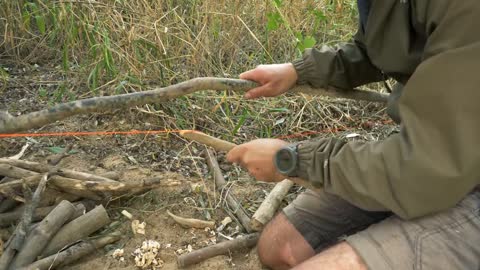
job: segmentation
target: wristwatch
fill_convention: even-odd
[[[297,170],[298,164],[298,156],[297,152],[298,144],[291,144],[285,146],[278,150],[275,156],[274,161],[277,170],[282,174],[287,176],[294,177],[298,176]]]

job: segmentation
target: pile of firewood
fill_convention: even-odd
[[[67,169],[58,166],[59,160],[67,154],[61,154],[45,163],[32,162],[13,158],[0,158],[0,227],[16,226],[8,241],[1,247],[2,242],[0,238],[0,270],[19,269],[51,269],[68,264],[104,246],[120,239],[120,234],[115,232],[92,239],[88,237],[112,222],[102,204],[115,196],[134,194],[158,187],[164,186],[179,185],[178,181],[173,181],[161,178],[152,178],[132,183],[124,183],[117,181],[119,177],[118,173],[110,172],[100,175]]]
[[[151,178],[131,183],[118,182],[119,174],[115,172],[95,174],[63,168],[57,164],[66,154],[61,154],[45,163],[20,160],[16,157],[12,158],[0,158],[0,227],[16,226],[15,230],[4,245],[0,260],[0,270],[21,269],[51,269],[68,264],[104,246],[120,239],[120,234],[116,232],[91,239],[91,235],[112,222],[101,203],[118,196],[133,195],[153,188],[180,185],[181,181],[162,178]],[[177,257],[178,267],[186,267],[218,255],[227,254],[236,250],[255,246],[263,226],[273,217],[284,197],[295,182],[301,183],[301,179],[285,180],[276,185],[252,217],[249,217],[238,200],[230,193],[224,193],[223,189],[227,186],[214,152],[206,147],[204,157],[214,177],[215,187],[224,200],[227,210],[243,230],[243,234],[239,237],[181,255]],[[183,137],[208,145],[217,150],[224,151],[231,149],[234,144],[214,138],[199,132],[181,132]],[[167,211],[175,221],[185,227],[202,228],[214,228],[214,222],[179,217]],[[2,244],[0,237],[0,252]]]

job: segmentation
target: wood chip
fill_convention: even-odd
[[[141,224],[139,220],[133,220],[131,224],[131,227],[134,234],[140,234],[145,235],[145,230],[146,224],[145,222],[141,222]]]
[[[133,217],[133,215],[129,212],[125,210],[124,210],[120,212],[122,213],[121,214],[125,216],[126,217],[131,220]]]

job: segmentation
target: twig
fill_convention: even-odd
[[[225,197],[226,202],[229,207],[233,212],[233,213],[238,219],[247,232],[251,232],[250,223],[250,219],[239,202],[234,197],[231,193],[227,193]],[[223,176],[221,171],[217,160],[214,154],[207,148],[205,148],[205,152],[207,164],[212,172],[217,190],[222,190],[225,185],[227,184]]]
[[[209,228],[214,229],[215,227],[215,222],[211,221],[206,221],[197,219],[187,218],[180,217],[173,214],[169,211],[167,209],[167,214],[176,222],[184,227],[193,228],[203,229],[208,227]]]
[[[68,145],[68,146],[64,148],[61,152],[62,153],[57,154],[52,157],[47,159],[47,163],[52,166],[56,166],[62,159],[68,156],[71,149],[72,149],[73,145]]]
[[[0,133],[10,133],[42,126],[42,125],[66,118],[73,115],[94,112],[105,111],[153,103],[157,103],[162,102],[199,91],[206,90],[220,90],[245,91],[258,86],[256,82],[235,79],[217,78],[197,78],[177,84],[152,90],[113,96],[91,98],[57,105],[51,108],[14,117],[4,111],[0,111]],[[387,96],[377,92],[357,90],[342,90],[333,88],[323,89],[314,89],[308,86],[304,85],[293,88],[290,92],[302,92],[315,95],[323,95],[386,103]]]
[[[121,233],[115,233],[99,238],[88,241],[86,240],[79,243],[57,254],[52,255],[43,259],[37,261],[25,267],[18,269],[19,270],[42,270],[55,269],[61,266],[67,265],[107,245],[118,241],[121,237]]]
[[[8,159],[19,159],[23,156],[25,152],[28,148],[31,145],[27,142],[22,148],[20,152],[13,156],[8,157]]]
[[[255,233],[237,238],[233,240],[227,241],[203,248],[192,252],[187,254],[180,255],[177,259],[177,263],[179,268],[186,267],[200,262],[218,255],[227,254],[233,251],[238,250],[244,248],[250,248],[256,245],[259,235],[258,233]]]

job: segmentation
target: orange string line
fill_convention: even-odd
[[[179,133],[183,131],[192,131],[190,130],[170,130],[167,129],[163,130],[142,130],[120,131],[97,131],[87,132],[89,131],[81,132],[60,132],[38,133],[22,133],[4,134],[0,134],[0,138],[6,138],[29,137],[62,137],[85,136],[97,136],[120,135],[149,135],[160,134]],[[298,133],[286,135],[281,135],[274,137],[280,139],[289,139],[310,136],[310,135],[330,133],[337,133],[343,131],[351,130],[353,128],[345,127],[341,127],[337,128],[328,128],[317,131],[309,131]],[[381,121],[382,124],[391,124],[390,120],[385,121]]]

